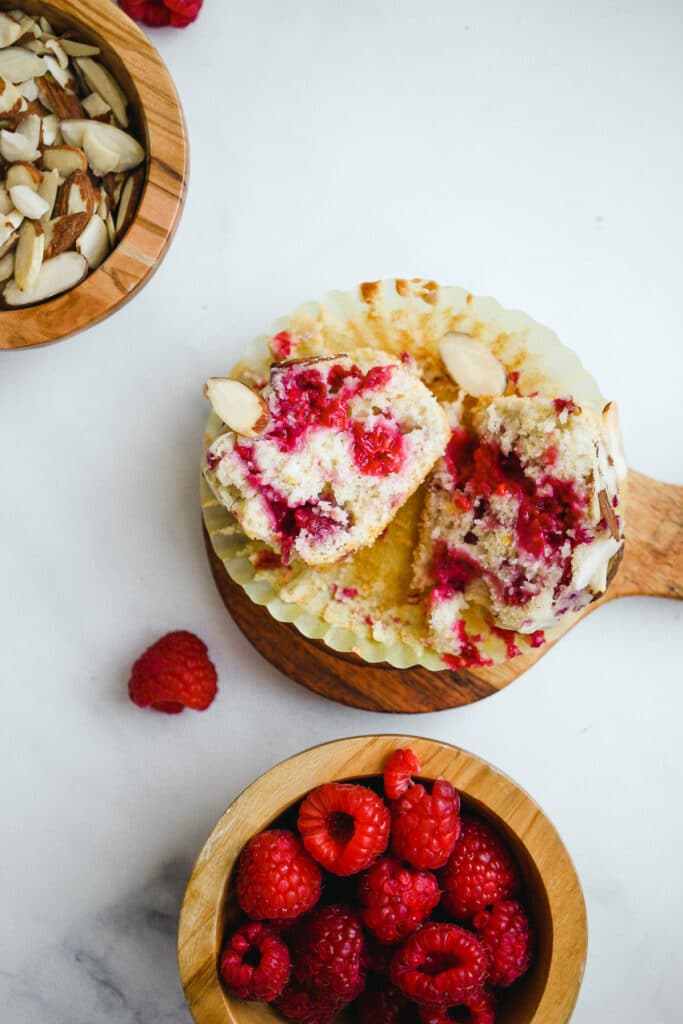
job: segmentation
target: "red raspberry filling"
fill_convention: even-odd
[[[403,467],[407,456],[404,438],[395,423],[386,417],[382,417],[368,431],[362,423],[355,422],[353,426],[354,448],[354,460],[361,473],[374,476],[386,476],[399,472]]]

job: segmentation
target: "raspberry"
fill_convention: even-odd
[[[392,850],[396,857],[409,862],[414,867],[433,870],[446,864],[459,834],[460,825],[459,812],[461,799],[451,784],[442,780],[433,782],[431,795],[422,784],[414,785],[391,805],[392,823]]]
[[[476,912],[515,894],[519,886],[518,872],[510,853],[492,827],[482,819],[463,815],[461,822],[461,834],[455,845],[451,858],[439,877],[443,891],[442,905],[447,913],[457,919],[466,919]]]
[[[399,748],[392,753],[386,764],[383,777],[385,794],[391,800],[396,800],[411,788],[413,784],[411,776],[419,772],[420,764],[417,754],[413,750]]]
[[[235,995],[244,1000],[270,1002],[279,996],[289,978],[290,970],[290,956],[287,947],[275,934],[262,924],[250,922],[237,930],[229,939],[220,961],[220,972],[225,985]]]
[[[128,685],[130,699],[141,708],[150,706],[155,710],[171,714],[181,713],[186,706],[195,710],[204,710],[209,707],[217,693],[217,676],[215,668],[208,656],[206,645],[196,636],[186,631],[175,631],[164,636],[144,652],[133,665]]]
[[[470,996],[459,1005],[445,1008],[433,1007],[421,1007],[420,1012],[420,1021],[424,1024],[449,1024],[454,1021],[460,1024],[495,1024],[496,1001],[493,992],[483,988]]]
[[[382,979],[374,979],[357,1001],[356,1008],[360,1024],[420,1024],[417,1006],[409,1001],[399,990]]]
[[[459,926],[447,924],[428,924],[408,938],[393,959],[390,968],[390,979],[407,997],[421,1003],[439,1006],[461,1003],[481,987],[486,977],[487,967],[487,954],[477,937]]]
[[[359,916],[350,906],[332,905],[320,908],[304,921],[293,940],[293,973],[295,982],[308,990],[347,1000],[355,998],[364,987],[364,977],[362,961],[363,935]]]
[[[489,955],[489,979],[491,984],[506,988],[527,972],[531,961],[531,940],[529,920],[523,906],[515,901],[503,901],[493,906],[490,911],[483,910],[475,914],[472,923]]]
[[[385,418],[366,431],[364,424],[356,422],[353,429],[354,447],[354,460],[362,474],[375,476],[387,476],[400,471],[404,464],[406,457],[404,438],[394,423]]]
[[[322,882],[322,871],[304,849],[298,837],[292,831],[273,829],[259,834],[252,838],[241,854],[237,875],[237,896],[240,907],[252,919],[293,919],[312,909],[320,898]]]
[[[415,870],[404,866],[394,858],[384,857],[374,864],[360,880],[358,889],[361,908],[361,917],[365,928],[381,942],[386,943],[396,942],[410,934],[426,919],[439,902],[440,894],[436,878],[431,872]]]
[[[297,1024],[329,1024],[346,1004],[344,1000],[320,993],[315,993],[293,985],[288,985],[283,991],[281,995],[274,1005],[284,1018]]]
[[[326,870],[338,875],[351,875],[366,869],[387,848],[390,825],[390,814],[383,802],[374,792],[360,785],[329,783],[315,789],[303,801],[299,810],[298,825],[306,849]]]
[[[185,27],[195,21],[198,16],[203,4],[203,0],[119,0],[120,8],[133,19],[155,28],[171,25],[175,27]]]

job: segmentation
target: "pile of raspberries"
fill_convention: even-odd
[[[483,818],[461,811],[459,793],[446,781],[414,782],[421,766],[414,751],[399,748],[389,757],[382,780],[387,803],[374,790],[359,784],[328,783],[310,792],[299,806],[296,830],[273,828],[254,836],[241,853],[236,878],[237,901],[248,921],[227,935],[218,968],[227,991],[241,999],[271,1002],[285,1019],[300,1024],[329,1024],[344,1007],[353,1002],[359,1024],[495,1024],[497,989],[509,987],[528,970],[532,957],[529,915],[520,901],[521,881],[517,865],[496,831]]]

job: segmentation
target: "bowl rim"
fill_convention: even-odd
[[[40,346],[65,339],[100,322],[123,306],[149,281],[161,262],[175,234],[186,197],[189,163],[188,137],[182,106],[170,74],[157,50],[135,22],[109,0],[30,0],[24,8],[39,6],[47,18],[60,19],[82,26],[84,38],[98,38],[105,42],[127,71],[139,101],[142,128],[146,136],[146,179],[133,223],[104,263],[73,289],[37,305],[0,311],[0,349],[18,350]],[[0,10],[10,10],[17,6],[14,0],[0,0]]]
[[[210,833],[197,858],[183,898],[178,927],[178,961],[181,980],[190,1012],[196,1024],[240,1024],[240,1019],[232,1011],[216,970],[221,937],[221,913],[225,888],[245,842],[313,788],[334,778],[351,779],[380,774],[386,758],[397,746],[411,746],[418,752],[423,777],[448,779],[467,799],[480,804],[501,820],[524,849],[542,883],[552,925],[552,940],[545,986],[528,1024],[567,1024],[577,1000],[585,968],[588,940],[586,908],[580,881],[567,850],[554,825],[533,798],[509,776],[475,754],[447,742],[410,735],[374,733],[321,743],[288,757],[257,777],[231,802]]]

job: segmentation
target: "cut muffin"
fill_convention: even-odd
[[[554,626],[566,612],[577,611],[606,589],[609,563],[621,546],[623,523],[620,514],[616,460],[620,454],[612,451],[611,412],[607,411],[603,421],[568,398],[504,396],[476,403],[469,399],[448,406],[452,432],[447,448],[432,476],[422,518],[414,568],[414,586],[426,593],[431,643],[440,653],[470,660],[477,638],[468,634],[465,622],[467,610],[477,606],[495,629],[530,634]]]
[[[445,447],[450,433],[445,412],[411,367],[381,351],[360,349],[352,357],[342,355],[276,364],[271,368],[269,383],[260,393],[266,413],[264,430],[256,437],[241,436],[231,431],[220,436],[206,452],[204,476],[219,501],[234,515],[248,537],[267,543],[287,563],[295,557],[312,566],[328,565],[374,542],[425,478]]]

